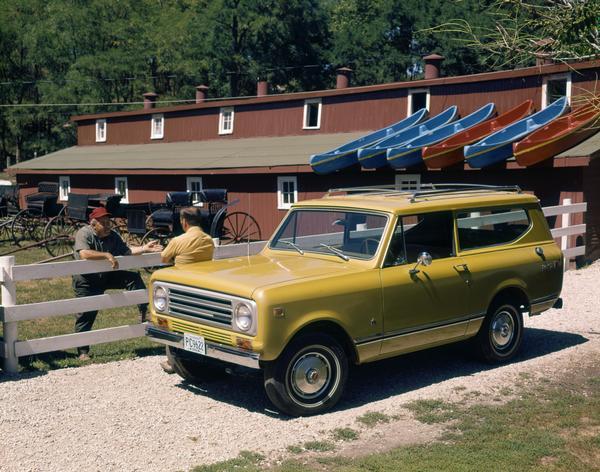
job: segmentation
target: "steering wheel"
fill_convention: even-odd
[[[376,250],[380,242],[378,239],[374,238],[366,238],[361,242],[360,251],[362,253],[372,255]],[[374,251],[373,252],[369,251],[370,247],[373,247]]]

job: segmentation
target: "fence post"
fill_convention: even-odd
[[[561,219],[561,228],[570,227],[571,214],[569,213],[563,213]],[[561,250],[563,251],[568,248],[568,236],[561,236]],[[563,270],[567,272],[570,261],[568,257],[563,257]],[[570,198],[564,198],[562,204],[563,206],[570,205],[572,202]]]
[[[15,352],[15,346],[18,336],[18,325],[16,321],[8,322],[3,321],[3,332],[5,347],[5,355],[3,367],[4,371],[9,374],[14,374],[18,373],[18,359]],[[14,256],[0,257],[0,271],[2,271],[1,301],[3,307],[16,305],[16,287],[12,277],[12,268],[14,265]]]

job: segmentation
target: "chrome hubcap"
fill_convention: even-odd
[[[507,311],[500,311],[495,317],[491,325],[491,340],[496,349],[504,349],[512,342],[515,331],[514,319]]]
[[[291,385],[295,393],[300,397],[304,399],[308,399],[316,397],[329,385],[330,381],[331,366],[326,357],[316,352],[311,352],[305,354],[297,359],[293,365],[291,371]]]

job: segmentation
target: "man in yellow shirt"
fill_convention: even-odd
[[[187,207],[180,210],[180,220],[184,233],[172,239],[161,253],[161,259],[163,263],[170,263],[174,261],[176,266],[211,260],[213,256],[214,248],[214,244],[212,238],[201,229],[202,220],[202,216],[199,208],[193,207]],[[168,360],[161,363],[163,370],[168,373],[174,373],[173,368]]]

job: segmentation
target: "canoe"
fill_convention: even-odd
[[[451,106],[439,114],[420,124],[381,141],[374,145],[369,147],[363,147],[358,150],[358,161],[363,168],[370,169],[379,168],[387,165],[386,153],[388,148],[397,146],[414,139],[450,122],[456,118],[458,111],[456,106]]]
[[[555,120],[534,132],[522,140],[513,144],[513,152],[518,163],[523,166],[529,166],[550,158],[574,146],[599,131],[600,119],[600,109],[599,104],[590,104],[578,108],[569,114]]]
[[[528,100],[498,116],[456,134],[443,141],[433,145],[425,147],[422,151],[422,158],[424,162],[429,169],[433,169],[444,168],[464,161],[463,147],[478,141],[482,139],[486,136],[518,120],[523,118],[531,113],[533,104],[533,100]]]
[[[465,158],[470,167],[475,168],[483,168],[503,161],[512,156],[512,146],[513,142],[517,141],[562,115],[567,110],[567,101],[566,97],[562,97],[551,104],[546,108],[534,114],[520,120],[500,130],[495,132],[476,143],[472,145],[464,146],[464,152]]]
[[[488,119],[495,114],[495,106],[492,102],[488,104],[461,119],[438,128],[426,134],[394,148],[388,148],[386,155],[388,163],[392,168],[405,168],[424,163],[421,154],[424,147],[441,141],[457,133],[470,128]]]
[[[310,164],[314,172],[320,174],[327,174],[348,167],[357,163],[357,152],[359,148],[372,145],[382,140],[390,137],[421,122],[427,117],[428,113],[427,109],[423,108],[404,119],[387,127],[381,129],[327,152],[319,154],[312,155],[310,159]]]

